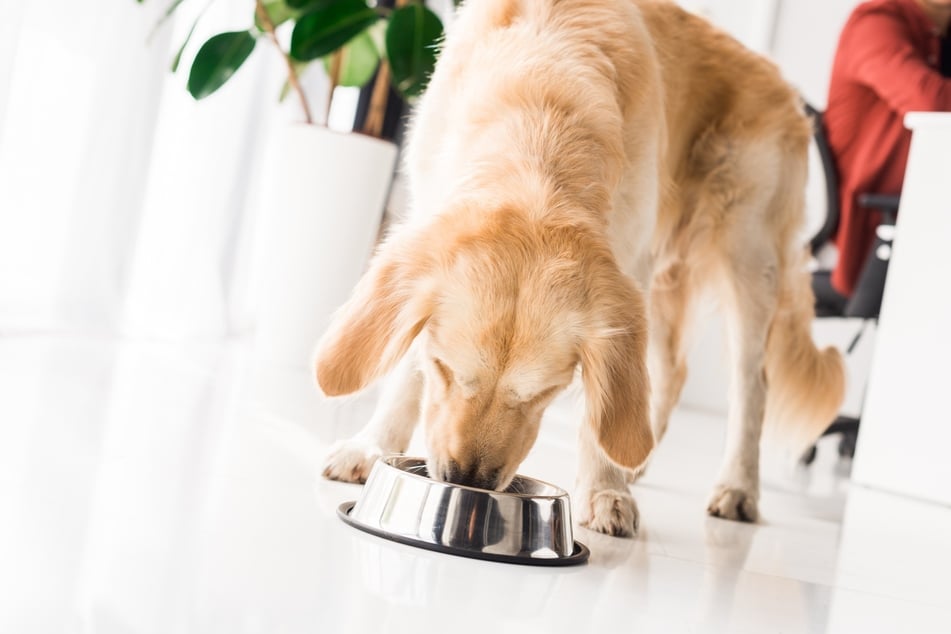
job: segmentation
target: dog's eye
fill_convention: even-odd
[[[437,370],[444,381],[447,387],[451,385],[453,381],[453,373],[444,362],[437,358],[433,358],[433,362]]]
[[[545,403],[559,391],[560,386],[553,386],[535,395],[528,401],[524,403],[524,407],[531,408],[536,407]]]

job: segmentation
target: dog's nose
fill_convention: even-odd
[[[442,479],[453,484],[490,490],[494,490],[498,483],[500,469],[493,469],[486,472],[480,469],[478,463],[467,469],[462,468],[456,460],[449,460],[442,474]]]

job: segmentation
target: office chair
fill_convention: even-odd
[[[875,241],[864,264],[853,296],[849,299],[841,295],[831,285],[831,270],[818,270],[813,273],[812,285],[816,300],[816,318],[861,318],[862,325],[846,349],[847,356],[853,352],[869,324],[878,322],[900,197],[892,194],[865,193],[858,196],[858,208],[881,213],[881,222],[877,228]],[[838,227],[840,216],[838,175],[822,122],[822,113],[807,103],[805,109],[813,124],[813,135],[822,164],[825,181],[827,208],[823,225],[811,239],[809,245],[814,257],[824,246],[830,242]],[[841,434],[838,450],[840,456],[851,458],[854,454],[860,418],[840,415],[830,425],[823,435]],[[812,446],[801,459],[808,466],[816,457],[816,447]]]

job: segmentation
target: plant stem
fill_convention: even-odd
[[[313,124],[313,120],[306,96],[300,84],[297,72],[291,59],[289,54],[282,47],[276,35],[275,27],[264,5],[262,0],[256,0],[256,12],[259,20],[273,43],[280,53],[284,60],[287,68],[288,76],[288,80],[292,88],[298,95],[305,118],[306,124]]]
[[[381,62],[372,91],[370,104],[363,128],[364,133],[377,138],[381,138],[385,119],[386,109],[389,98],[391,78],[391,71],[385,55]],[[408,5],[408,0],[395,0],[395,9]],[[391,14],[394,9],[387,9]]]
[[[364,133],[377,138],[381,138],[389,95],[391,74],[388,62],[382,59],[371,94],[371,98],[363,129]]]

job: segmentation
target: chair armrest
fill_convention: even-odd
[[[900,201],[900,195],[886,194],[863,193],[859,195],[857,201],[860,208],[879,210],[885,212],[897,212]]]

